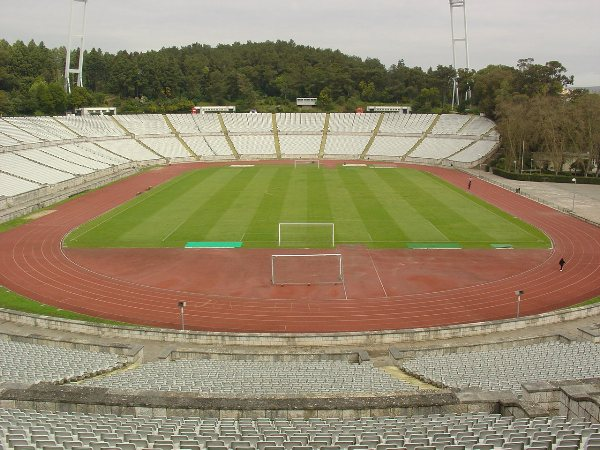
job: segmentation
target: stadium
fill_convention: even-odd
[[[598,186],[560,186],[501,178],[487,170],[502,140],[496,123],[482,115],[414,113],[384,107],[373,112],[238,112],[28,116],[0,117],[0,220],[9,224],[0,234],[0,285],[24,303],[32,300],[53,309],[52,314],[0,308],[0,449],[135,449],[388,450],[595,450],[600,448],[600,305],[583,303],[600,295],[600,232],[597,214]]]

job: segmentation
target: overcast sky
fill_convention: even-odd
[[[298,44],[337,49],[348,54],[379,59],[386,67],[403,59],[408,66],[432,67],[452,64],[449,0],[128,0],[89,0],[87,8],[86,48],[96,47],[106,51],[159,49],[163,47],[183,46],[196,42],[213,45],[238,41],[293,40]],[[516,65],[517,59],[531,57],[539,64],[553,59],[560,61],[574,77],[577,86],[600,86],[600,0],[466,0],[471,67],[477,69],[493,64]],[[12,43],[17,39],[43,41],[49,47],[66,46],[71,0],[0,0],[0,37]]]

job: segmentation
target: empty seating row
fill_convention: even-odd
[[[379,134],[422,134],[427,131],[437,116],[433,114],[385,114],[382,120],[379,130]]]
[[[196,392],[227,395],[258,396],[281,394],[311,394],[343,392],[348,393],[386,393],[410,390],[415,390],[413,386],[395,379],[367,363],[359,365],[336,361],[326,361],[314,362],[308,361],[284,362],[187,360],[161,361],[144,364],[138,368],[94,380],[86,381],[87,385],[126,390],[146,390]]]
[[[225,126],[229,133],[269,133],[273,131],[272,115],[267,113],[223,113],[221,115]]]
[[[280,134],[279,137],[281,156],[285,157],[291,155],[311,155],[316,157],[319,153],[322,139],[322,135],[318,134]]]
[[[26,343],[7,341],[0,341],[0,382],[20,382],[24,383],[57,382],[89,376],[101,372],[124,366],[125,362],[121,357],[112,354],[71,349]]]
[[[139,449],[239,450],[246,449],[271,450],[388,450],[394,449],[417,450],[492,450],[496,449],[519,450],[530,448],[549,450],[598,450],[600,443],[600,425],[576,419],[568,420],[564,417],[543,417],[519,419],[492,414],[435,415],[410,417],[366,417],[354,419],[324,418],[300,419],[222,419],[183,417],[143,417],[5,409],[0,408],[0,446],[11,448],[96,450],[101,448],[134,450]]]
[[[587,342],[575,342],[570,344],[551,342],[534,345],[495,350],[491,350],[436,356],[425,355],[405,362],[402,367],[406,371],[431,381],[455,388],[479,388],[492,391],[507,390],[520,393],[522,384],[530,382],[572,380],[600,377],[600,345]]]
[[[273,135],[250,134],[252,135],[231,135],[231,139],[237,151],[240,155],[259,155],[262,157],[270,156],[275,157],[275,144]]]
[[[447,158],[471,144],[473,141],[469,139],[445,138],[425,138],[408,156],[414,158],[439,160]]]
[[[55,116],[54,119],[60,122],[66,127],[81,136],[91,138],[126,136],[125,130],[117,124],[111,116]]]
[[[329,121],[329,133],[372,133],[376,126],[380,117],[380,114],[368,114],[346,113],[331,113]]]
[[[0,172],[0,196],[8,197],[17,195],[37,189],[41,186],[40,185],[31,181],[26,180],[7,174]]]
[[[416,137],[411,137],[395,136],[383,135],[377,137],[374,141],[367,154],[367,157],[372,156],[395,157],[401,157],[408,153],[416,144],[420,138]]]
[[[72,174],[61,171],[32,161],[14,152],[8,152],[6,153],[0,153],[0,170],[8,174],[28,180],[42,185],[47,184],[54,184],[75,178]]]
[[[134,115],[121,115],[113,116],[125,129],[136,136],[159,135],[168,135],[172,132],[164,118],[164,116],[160,114],[136,114]]]
[[[325,144],[324,156],[332,155],[345,156],[354,158],[358,158],[364,151],[371,137],[368,135],[328,135]]]
[[[178,139],[175,137],[149,137],[145,138],[140,138],[140,141],[147,146],[160,155],[166,158],[189,158],[191,155]]]
[[[454,135],[459,134],[459,130],[470,120],[470,116],[465,115],[449,114],[441,115],[431,131],[433,135],[441,134],[442,135]]]
[[[326,115],[325,113],[277,113],[276,118],[277,128],[280,133],[309,133],[322,134],[324,127]]]

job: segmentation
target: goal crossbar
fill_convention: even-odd
[[[343,283],[344,279],[343,261],[342,254],[336,253],[320,253],[318,254],[275,254],[271,255],[271,280],[273,285],[295,285],[326,284],[336,284]]]
[[[303,228],[305,229],[319,227],[326,228],[324,227],[331,228],[331,232],[330,236],[328,231],[326,234],[329,242],[329,235],[331,239],[330,243],[331,247],[335,247],[335,224],[331,222],[283,222],[278,224],[278,245],[282,247],[282,228],[292,228],[294,227],[302,229]],[[308,239],[305,240],[308,241]]]

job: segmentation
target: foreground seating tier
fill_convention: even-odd
[[[214,394],[251,396],[332,393],[386,393],[410,390],[415,390],[413,386],[395,379],[369,364],[353,364],[337,361],[306,361],[284,362],[242,361],[191,360],[149,362],[138,368],[96,380],[88,380],[87,385],[126,390],[146,390],[196,392]]]
[[[0,382],[19,382],[26,383],[55,382],[88,376],[103,371],[114,369],[122,366],[125,361],[120,357],[112,354],[86,351],[26,343],[7,341],[0,341]]]
[[[568,420],[564,417],[520,419],[492,414],[435,415],[408,417],[366,417],[354,419],[324,418],[298,419],[223,419],[183,417],[144,417],[37,411],[0,408],[0,446],[14,448],[21,444],[33,448],[88,449],[111,448],[128,449],[161,448],[211,450],[233,450],[248,449],[271,450],[382,450],[395,449],[418,450],[479,450],[537,448],[557,450],[576,446],[576,450],[594,450],[595,441],[600,425],[578,420]]]
[[[573,380],[600,377],[600,345],[587,342],[575,342],[570,344],[552,342],[505,349],[452,354],[440,356],[422,356],[403,363],[403,369],[429,380],[454,388],[479,388],[492,391],[508,390],[520,393],[522,383],[542,381],[550,381]]]

